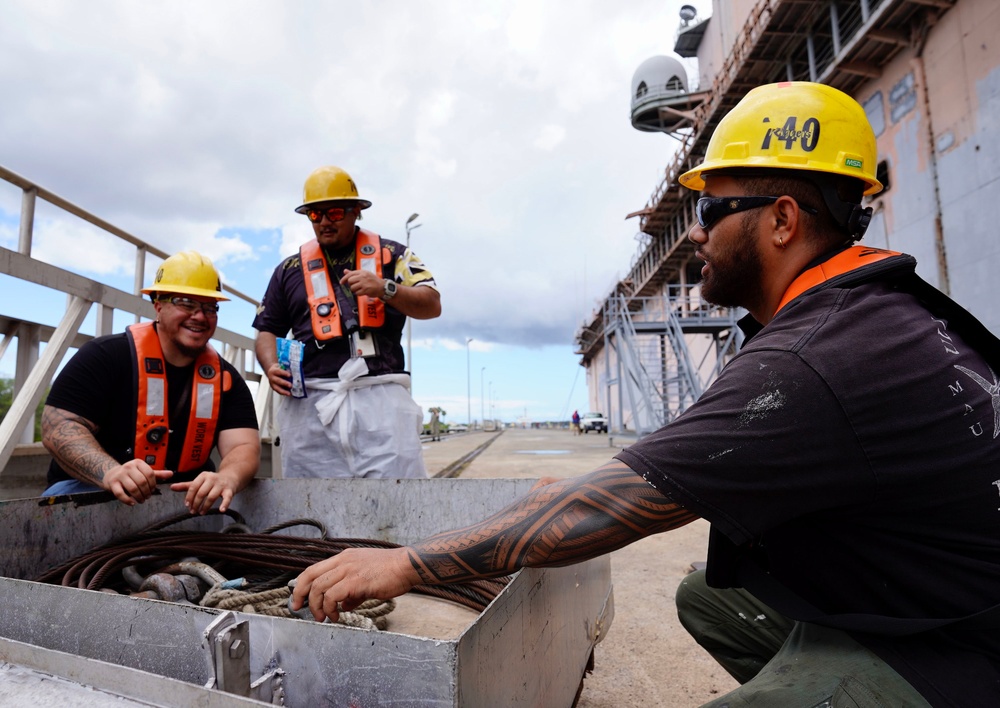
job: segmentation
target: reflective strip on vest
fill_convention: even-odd
[[[165,379],[157,376],[148,376],[146,382],[146,403],[145,407],[147,416],[165,416],[166,412],[165,389]]]
[[[317,272],[310,274],[310,280],[314,294],[318,298],[327,298],[330,294],[328,286],[328,278],[324,276],[324,273]]]
[[[195,414],[195,417],[201,419],[209,419],[213,417],[214,403],[214,387],[212,384],[198,383],[196,386],[197,390]]]
[[[167,452],[170,434],[166,372],[166,365],[156,330],[150,321],[129,326],[126,331],[135,353],[135,370],[137,374],[138,393],[134,457],[143,460],[154,469],[165,469]],[[214,441],[225,378],[220,357],[210,345],[195,359],[192,386],[192,400],[184,443],[176,472],[181,473],[199,470],[208,461]]]
[[[897,252],[865,246],[852,246],[820,264],[801,273],[790,285],[784,294],[775,311],[775,315],[790,302],[800,295],[834,277],[888,258],[903,255]]]
[[[300,262],[304,278],[313,334],[317,340],[323,341],[343,336],[340,313],[334,293],[335,284],[331,281],[326,257],[318,241],[314,239],[300,247]],[[357,268],[382,277],[382,267],[390,259],[386,248],[382,250],[379,235],[359,228],[356,240],[355,261]],[[365,330],[383,326],[385,321],[384,304],[382,299],[361,295],[356,297],[358,310],[359,326]]]

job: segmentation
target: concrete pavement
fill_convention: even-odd
[[[500,432],[473,431],[444,437],[440,442],[423,442],[424,460],[429,476],[437,476],[450,465],[485,443],[490,445],[461,473],[463,477],[493,477],[516,478],[551,476],[565,477],[585,473],[608,461],[621,447],[611,448],[607,434],[592,434],[574,436],[569,430],[529,429],[510,429]]]

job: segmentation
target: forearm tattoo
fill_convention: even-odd
[[[698,517],[660,493],[624,464],[616,460],[588,475],[543,486],[480,524],[434,536],[410,547],[410,561],[425,583],[432,584],[506,575],[521,568],[568,565],[613,551],[645,536],[683,526]]]
[[[94,436],[97,431],[97,426],[87,419],[62,409],[47,406],[43,408],[42,423],[42,436],[44,444],[62,468],[81,481],[102,487],[105,471],[117,465],[116,461],[104,451]]]

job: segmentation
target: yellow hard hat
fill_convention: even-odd
[[[863,108],[850,96],[830,86],[809,82],[783,82],[755,87],[722,119],[711,137],[703,163],[678,177],[680,184],[692,190],[704,190],[704,175],[716,170],[739,168],[773,168],[820,172],[857,178],[865,184],[865,196],[880,192],[883,186],[876,177],[877,153],[875,136]]]
[[[306,179],[303,190],[303,204],[294,210],[298,213],[305,213],[312,204],[337,200],[350,200],[356,202],[363,210],[371,207],[371,202],[360,198],[357,188],[353,180],[347,172],[337,166],[324,166],[313,171]]]
[[[194,251],[182,251],[164,260],[157,271],[153,285],[140,291],[145,294],[160,293],[174,293],[210,297],[220,301],[230,300],[222,292],[221,278],[210,259]]]

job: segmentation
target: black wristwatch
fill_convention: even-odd
[[[391,300],[397,293],[397,284],[393,280],[387,279],[384,282],[384,287],[381,299],[385,301]]]

